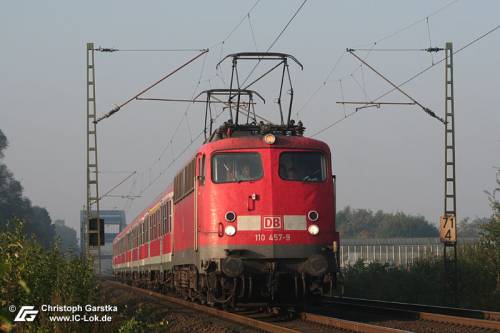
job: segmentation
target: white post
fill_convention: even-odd
[[[340,266],[342,267],[346,266],[344,264],[344,246],[341,246],[340,249],[340,258],[341,258],[340,262]]]
[[[408,264],[408,253],[407,249],[408,245],[405,245],[405,265],[407,268]]]
[[[401,245],[399,245],[398,248],[398,266],[402,265],[401,264]]]

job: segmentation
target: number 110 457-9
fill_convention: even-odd
[[[265,240],[272,241],[291,241],[291,235],[289,234],[268,234],[270,235],[262,234],[255,234],[255,240],[258,241],[267,241]]]

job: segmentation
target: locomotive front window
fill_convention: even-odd
[[[231,182],[254,181],[259,179],[263,176],[262,164],[260,156],[258,153],[217,153],[212,158],[212,181],[215,183],[227,183]]]
[[[282,179],[286,180],[297,181],[320,182],[326,180],[326,174],[325,159],[323,154],[319,152],[285,152],[280,155],[279,166],[279,174]]]

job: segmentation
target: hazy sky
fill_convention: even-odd
[[[0,35],[2,54],[0,64],[0,126],[11,143],[4,160],[25,188],[25,194],[37,205],[47,208],[53,220],[61,217],[72,227],[79,228],[79,211],[85,202],[85,43],[93,41],[97,46],[131,49],[210,48],[210,53],[147,94],[151,97],[191,98],[196,92],[213,87],[227,87],[230,71],[229,62],[218,72],[214,67],[222,56],[232,52],[266,50],[303,1],[260,1],[250,14],[242,20],[256,1],[222,1],[10,1],[4,3],[0,15]],[[295,93],[294,116],[297,111],[311,135],[354,109],[337,105],[335,101],[373,99],[389,89],[387,84],[345,52],[346,48],[378,48],[412,48],[443,47],[446,41],[452,41],[456,50],[499,24],[500,3],[496,1],[346,1],[309,0],[271,50],[295,55],[304,64],[304,70],[291,66]],[[365,109],[317,136],[332,147],[334,171],[338,177],[338,205],[419,214],[436,223],[443,209],[444,126],[414,105]],[[198,140],[168,169],[170,162],[199,134],[203,120],[203,105],[135,101],[98,126],[100,169],[113,172],[101,174],[101,194],[125,177],[127,172],[138,171],[137,175],[117,189],[114,194],[137,194],[162,172],[167,170],[132,203],[119,199],[104,199],[100,208],[126,208],[127,219],[131,219],[165,187],[198,145]],[[491,213],[485,191],[495,187],[495,166],[500,166],[500,113],[498,109],[498,88],[500,84],[500,29],[455,56],[455,73],[458,209],[459,218],[487,216]],[[123,52],[110,54],[96,53],[97,113],[103,114],[190,58],[195,53],[143,52]],[[359,52],[369,63],[398,83],[442,58],[443,54],[430,55],[424,52]],[[405,86],[404,90],[441,116],[444,112],[444,65],[440,64]],[[278,87],[275,75],[254,88],[266,96],[267,104],[257,110],[272,118],[276,116],[275,99]],[[391,93],[383,101],[408,101],[400,93]],[[268,67],[261,65],[253,75],[261,73]]]

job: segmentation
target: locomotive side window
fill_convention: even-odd
[[[160,209],[158,209],[156,213],[157,221],[157,227],[156,238],[159,238],[161,235],[161,222]]]
[[[174,202],[178,203],[177,202],[181,200],[194,190],[194,185],[196,166],[196,159],[192,159],[190,163],[183,168],[174,178]]]
[[[201,158],[198,159],[198,169],[199,175],[198,177],[200,185],[204,185],[205,183],[205,154],[203,154]]]
[[[162,236],[165,235],[166,231],[166,205],[164,202],[161,206],[161,234]]]
[[[260,156],[258,153],[219,153],[212,156],[212,181],[215,183],[225,183],[247,181],[252,181],[260,179],[263,175],[262,164]]]
[[[168,201],[167,206],[167,214],[168,218],[167,223],[167,232],[170,233],[171,233],[172,229],[172,201]]]
[[[325,159],[322,153],[316,152],[285,152],[280,155],[279,166],[279,175],[283,180],[314,182],[323,182],[326,178],[326,172]]]
[[[144,244],[144,221],[145,220],[141,221],[140,226],[140,234],[141,232],[140,239],[140,243],[141,245]]]

